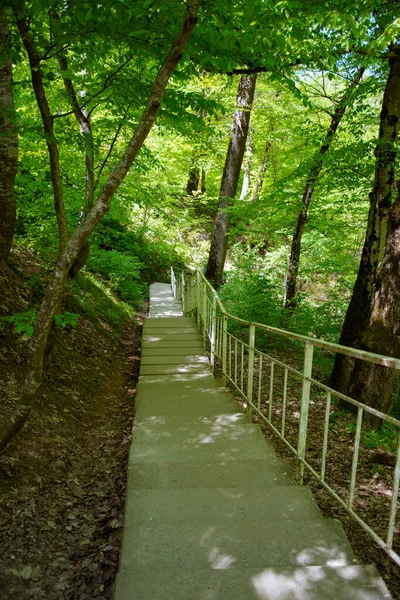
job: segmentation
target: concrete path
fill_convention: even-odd
[[[289,464],[277,457],[272,446],[266,442],[258,426],[251,423],[228,392],[213,378],[194,320],[182,316],[181,305],[173,300],[170,285],[154,283],[151,287],[150,314],[144,325],[140,377],[137,391],[133,437],[128,469],[128,484],[122,553],[114,600],[378,600],[391,598],[374,567],[359,566],[338,521],[323,518],[309,489],[294,484]]]

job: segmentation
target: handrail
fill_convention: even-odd
[[[400,485],[400,421],[333,389],[312,377],[314,348],[319,348],[395,369],[400,371],[400,360],[298,334],[264,324],[245,320],[233,315],[226,310],[216,291],[199,270],[187,278],[183,271],[177,277],[171,267],[171,282],[175,298],[183,298],[184,314],[195,314],[197,323],[203,337],[203,345],[209,344],[211,365],[215,368],[216,361],[220,361],[223,386],[229,381],[244,399],[250,414],[254,412],[267,423],[295,455],[297,459],[297,480],[302,485],[305,467],[387,553],[400,567],[400,556],[393,549],[393,540],[397,511],[397,501]],[[397,454],[392,480],[392,495],[385,538],[371,527],[357,512],[356,499],[356,481],[363,422],[365,413],[375,416],[397,428]],[[352,404],[357,415],[354,437],[353,454],[349,486],[346,493],[334,489],[327,480],[329,428],[331,405],[334,398]],[[302,343],[304,348],[303,371],[297,370],[254,346],[256,329]],[[325,396],[325,412],[321,458],[317,467],[307,455],[307,438],[311,391],[316,389]],[[287,433],[287,418],[290,413],[288,391],[291,379],[301,382],[301,390],[297,434],[297,439],[294,444]],[[242,340],[229,330],[228,320],[244,325],[248,328],[248,340]],[[283,372],[283,381],[279,380],[277,373],[279,369]],[[263,386],[263,380],[268,377],[268,391]],[[279,417],[281,423],[275,423]]]
[[[260,323],[244,320],[228,312],[225,308],[217,293],[209,282],[199,270],[200,277],[201,277],[217,300],[217,303],[223,315],[234,321],[248,326],[253,325],[258,328],[284,337],[290,339],[306,343],[311,343],[315,346],[332,352],[344,354],[356,358],[363,359],[376,364],[400,370],[400,359],[377,354],[337,344],[316,338],[312,338],[304,335],[277,328]]]

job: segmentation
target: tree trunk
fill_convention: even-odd
[[[203,166],[202,168],[201,166],[200,185],[200,190],[202,194],[205,194],[206,190],[206,171]]]
[[[400,115],[400,48],[392,48],[392,56],[389,60],[389,72],[383,96],[378,143],[375,149],[376,162],[374,186],[370,195],[370,207],[365,240],[361,258],[360,265],[351,300],[345,318],[339,342],[342,345],[358,348],[362,348],[362,339],[370,322],[376,287],[378,267],[384,256],[392,198],[395,187],[395,173],[396,147]],[[332,386],[345,394],[349,394],[354,361],[349,357],[337,353],[334,366],[330,379]]]
[[[240,200],[244,201],[247,197],[250,186],[251,168],[251,161],[253,150],[253,142],[252,129],[253,128],[249,127],[249,131],[247,139],[246,158],[245,162],[243,179],[241,192],[240,196]]]
[[[11,44],[9,37],[9,30],[4,11],[0,9],[0,47],[2,51],[0,58],[0,162],[1,166],[0,173],[0,269],[6,269],[16,224],[16,212],[14,192],[14,183],[18,165],[18,144],[15,119],[16,119],[14,100],[12,74],[12,65],[10,56]]]
[[[221,283],[228,243],[227,233],[228,229],[228,215],[226,210],[234,199],[236,194],[249,126],[250,117],[256,83],[257,75],[241,76],[236,101],[236,108],[233,119],[230,138],[220,189],[218,209],[215,221],[208,261],[205,275],[217,288]]]
[[[0,449],[4,447],[21,428],[29,416],[37,389],[41,383],[43,368],[43,359],[48,336],[51,329],[54,315],[62,295],[66,277],[80,250],[93,230],[109,209],[113,196],[127,174],[153,125],[161,104],[167,83],[180,60],[184,49],[197,23],[201,0],[188,0],[182,23],[171,48],[155,79],[147,104],[134,134],[120,160],[111,173],[100,192],[96,201],[84,220],[73,233],[59,259],[44,296],[28,351],[27,369],[20,401],[18,406],[11,415],[2,413],[0,427]]]
[[[11,45],[9,30],[6,17],[0,8],[0,47],[2,51],[0,58],[0,162],[1,166],[0,173],[0,269],[6,269],[15,229],[16,215],[14,191],[14,183],[18,167],[18,142],[16,125],[15,121],[16,117],[14,103],[14,94],[12,76],[12,68],[10,55]]]
[[[57,141],[54,133],[53,120],[43,84],[43,76],[41,68],[41,57],[33,41],[29,31],[29,24],[25,17],[17,20],[18,28],[29,59],[32,84],[42,119],[45,137],[50,159],[50,167],[56,217],[58,226],[59,244],[58,252],[59,257],[66,246],[69,238],[69,231],[65,212],[59,156]]]
[[[372,307],[370,320],[361,340],[362,349],[378,354],[382,354],[393,357],[400,358],[400,210],[400,193],[389,212],[389,227],[384,258],[378,270],[376,281],[376,290]],[[349,383],[348,395],[384,413],[388,412],[392,405],[392,393],[395,373],[393,369],[357,359],[353,364],[351,379]],[[366,414],[365,420],[374,427],[379,427],[380,419],[372,415]]]
[[[291,312],[296,308],[297,294],[297,281],[301,250],[301,243],[305,225],[308,219],[308,209],[310,204],[317,179],[323,167],[323,157],[329,149],[332,141],[350,100],[350,96],[352,91],[360,81],[365,70],[362,66],[350,84],[348,89],[340,100],[332,116],[330,125],[323,143],[318,153],[314,158],[314,162],[307,178],[302,198],[302,208],[299,212],[292,240],[286,283],[284,307],[287,311]]]
[[[63,81],[65,89],[69,98],[74,115],[80,127],[80,131],[83,137],[85,154],[85,169],[86,173],[85,184],[85,206],[82,212],[82,216],[86,215],[93,205],[94,201],[94,190],[95,186],[94,171],[94,145],[93,134],[91,124],[90,113],[86,110],[81,108],[79,104],[77,95],[72,81],[68,75],[68,63],[65,55],[60,52],[58,59],[61,70],[63,73]],[[86,242],[80,251],[69,272],[69,277],[74,278],[77,274],[85,265],[90,255],[90,247],[89,242]],[[59,17],[54,15],[57,19]]]
[[[256,186],[253,194],[252,201],[254,202],[258,200],[260,196],[264,181],[265,177],[266,170],[268,162],[269,153],[271,148],[271,144],[270,140],[267,140],[265,147],[261,164],[258,178]]]
[[[194,193],[198,191],[199,187],[200,177],[200,170],[198,166],[194,164],[191,164],[189,170],[188,183],[187,181],[186,191],[188,195],[194,195]]]

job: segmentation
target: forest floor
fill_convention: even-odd
[[[82,315],[76,327],[59,330],[55,346],[46,364],[44,378],[28,423],[0,456],[0,600],[48,599],[53,600],[111,600],[119,557],[122,533],[127,458],[130,445],[134,395],[140,361],[141,325],[129,322],[119,334],[104,322],[95,323]],[[27,340],[7,327],[0,330],[0,401],[18,395],[23,377]],[[39,268],[35,260],[23,251],[20,267],[22,277],[13,277],[13,282],[1,280],[0,314],[26,310],[30,300],[25,282]]]

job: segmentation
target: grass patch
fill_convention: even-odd
[[[118,330],[121,330],[128,319],[135,322],[135,309],[129,304],[117,296],[112,290],[107,282],[101,280],[92,273],[87,271],[80,273],[78,277],[74,280],[67,282],[66,288],[67,298],[66,298],[69,309],[73,312],[84,313],[94,322],[104,321]]]

